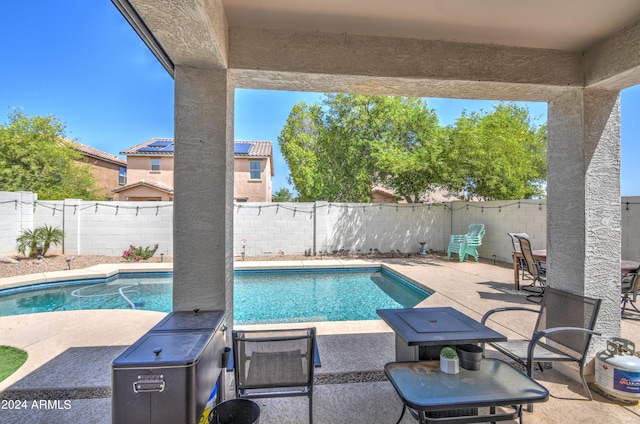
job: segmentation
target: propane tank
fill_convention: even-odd
[[[595,366],[596,376],[596,384],[606,393],[616,398],[635,401],[640,400],[640,357],[634,356],[635,350],[635,344],[631,341],[625,339],[612,337],[607,340],[607,348],[597,354]]]

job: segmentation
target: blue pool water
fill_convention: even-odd
[[[374,310],[382,308],[410,308],[424,300],[429,294],[404,280],[395,274],[379,268],[368,269],[241,271],[234,272],[234,324],[363,320],[373,320],[379,318]],[[0,292],[0,315],[4,316],[39,312],[96,309],[137,309],[170,312],[172,308],[172,273],[126,273],[104,280],[87,280],[32,286]]]

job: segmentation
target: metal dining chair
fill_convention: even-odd
[[[624,318],[625,311],[628,305],[634,310],[640,314],[640,310],[635,305],[640,282],[640,267],[632,272],[626,274],[622,277],[621,286],[621,318]]]
[[[533,253],[529,239],[521,236],[516,236],[516,237],[520,243],[521,250],[524,258],[527,264],[527,266],[533,277],[533,281],[530,285],[522,287],[522,290],[533,293],[527,296],[527,300],[536,303],[540,303],[542,297],[546,286],[546,263],[536,260]]]
[[[309,424],[313,424],[313,394],[314,368],[320,366],[320,359],[316,342],[316,328],[302,328],[300,329],[254,330],[236,330],[232,331],[233,358],[236,398],[241,399],[270,398],[276,397],[305,396],[309,401],[308,413],[309,417]]]
[[[513,254],[522,253],[520,242],[518,237],[529,239],[528,233],[507,233],[510,237],[512,242],[513,250]],[[531,272],[528,267],[526,259],[522,256],[518,258],[518,267],[521,273],[521,280],[534,278]]]

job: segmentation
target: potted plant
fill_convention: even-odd
[[[452,347],[446,347],[441,350],[440,355],[440,367],[441,371],[450,374],[455,374],[459,373],[459,359],[457,353]]]

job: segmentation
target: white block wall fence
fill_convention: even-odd
[[[247,257],[281,254],[330,254],[336,250],[348,250],[352,253],[391,252],[415,253],[424,241],[428,250],[445,252],[450,234],[464,234],[471,223],[484,223],[486,233],[479,251],[482,258],[510,263],[512,247],[507,232],[527,232],[535,249],[546,249],[546,200],[517,200],[512,201],[470,202],[459,201],[435,204],[363,204],[319,202],[311,203],[236,203],[234,209],[234,255],[239,256],[244,252]],[[15,241],[22,230],[35,228],[44,224],[64,229],[64,246],[52,248],[49,252],[68,255],[101,255],[120,256],[129,245],[148,246],[159,244],[158,253],[173,256],[173,202],[101,202],[67,199],[63,201],[39,201],[32,192],[0,192],[0,256],[16,255]],[[626,197],[621,199],[622,233],[622,259],[640,260],[640,197]]]

